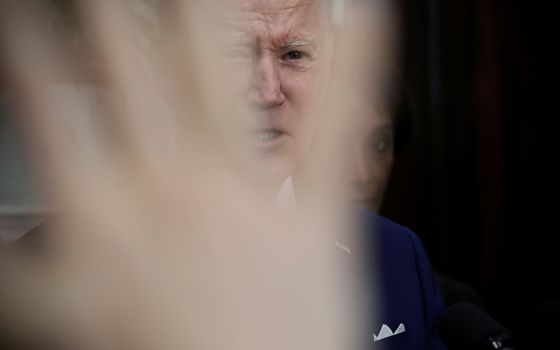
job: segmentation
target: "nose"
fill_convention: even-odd
[[[260,109],[268,109],[280,106],[285,102],[286,98],[282,90],[282,83],[278,65],[273,54],[269,54],[267,55],[262,55],[255,64],[253,76],[253,82],[249,94],[250,102]]]

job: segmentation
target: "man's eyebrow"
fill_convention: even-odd
[[[285,45],[281,46],[280,49],[282,51],[287,51],[291,50],[305,46],[308,46],[312,48],[316,48],[317,46],[316,42],[311,38],[306,38],[302,39],[296,39],[289,42]]]

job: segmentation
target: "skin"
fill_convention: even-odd
[[[210,84],[228,80],[214,71],[204,71],[196,63],[212,59],[189,40],[183,70],[174,73],[188,77],[181,87],[188,100],[183,106],[187,126],[176,131],[192,137],[179,138],[162,166],[159,149],[154,145],[152,124],[145,120],[164,113],[153,98],[159,90],[145,81],[128,48],[117,1],[85,2],[90,6],[89,29],[96,40],[102,71],[107,73],[111,106],[110,121],[118,125],[109,136],[95,138],[101,145],[79,157],[72,157],[72,144],[59,128],[52,127],[53,117],[75,115],[74,105],[51,100],[54,78],[72,68],[55,59],[59,45],[38,45],[44,33],[25,27],[27,17],[12,11],[0,11],[0,29],[22,30],[24,35],[11,36],[6,44],[7,60],[30,112],[23,115],[31,140],[45,146],[53,154],[48,193],[58,211],[48,231],[54,233],[45,259],[0,253],[0,276],[7,278],[0,286],[3,315],[8,315],[9,325],[41,344],[61,340],[63,348],[144,349],[177,348],[286,349],[303,344],[312,349],[336,349],[340,343],[355,347],[349,335],[359,317],[352,305],[344,310],[332,306],[342,304],[338,272],[332,269],[339,256],[325,247],[325,237],[334,238],[343,225],[342,212],[325,201],[317,202],[312,213],[294,216],[262,206],[220,162],[214,162],[212,151],[204,148],[222,140],[207,136],[204,123],[210,118],[209,95],[228,101],[220,89],[204,91],[206,79]],[[319,100],[328,75],[324,73],[326,30],[316,10],[306,1],[245,1],[232,20],[232,36],[244,39],[228,45],[232,64],[244,84],[241,91],[254,119],[241,136],[262,160],[271,175],[281,179],[293,173],[308,151],[315,128],[312,110]],[[222,125],[227,118],[245,126],[229,103],[223,103]],[[314,188],[320,194],[329,191],[329,182]],[[191,25],[196,31],[209,27],[197,22]],[[188,39],[208,39],[197,31]],[[196,69],[205,79],[200,79],[186,67]],[[344,279],[344,290],[356,281]],[[5,20],[4,13],[10,13],[11,21]]]
[[[327,83],[330,55],[328,48],[328,26],[325,20],[327,17],[316,1],[302,0],[241,0],[234,15],[230,19],[231,26],[228,41],[228,55],[238,76],[234,80],[243,82],[242,93],[251,115],[250,126],[240,131],[246,134],[249,147],[259,155],[259,168],[264,165],[266,179],[273,182],[276,188],[289,176],[301,169],[312,140],[316,122],[312,109],[323,101],[322,94]],[[368,95],[359,100],[363,103],[352,118],[356,128],[352,128],[355,138],[350,151],[353,165],[349,170],[349,196],[352,201],[373,211],[379,211],[393,164],[393,125],[388,112],[379,107],[382,103],[373,103]],[[363,6],[354,6],[354,24],[362,27],[364,33],[375,34],[374,38],[364,39],[365,45],[355,53],[356,66],[370,66],[372,79],[379,74],[375,69],[382,69],[384,57],[378,48],[388,46],[381,41],[384,36],[379,23],[371,18],[372,10]]]
[[[392,120],[388,114],[370,105],[365,107],[360,114],[356,136],[352,149],[352,159],[354,165],[350,172],[349,179],[349,195],[352,201],[375,212],[379,212],[391,172],[394,160],[394,133]]]
[[[250,120],[240,132],[248,147],[259,158],[259,167],[264,164],[265,178],[279,186],[289,176],[293,175],[302,162],[310,147],[316,122],[312,109],[320,103],[326,86],[329,56],[327,50],[327,30],[326,17],[318,1],[300,0],[241,0],[229,21],[231,26],[228,32],[228,55],[236,76],[235,81],[241,82],[241,93],[250,113]]]

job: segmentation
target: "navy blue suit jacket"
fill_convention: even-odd
[[[362,245],[358,254],[363,254],[362,263],[365,269],[367,291],[372,297],[368,299],[372,304],[366,306],[371,310],[369,328],[362,330],[368,335],[362,340],[366,349],[431,349],[438,350],[446,348],[441,342],[437,334],[437,325],[444,308],[444,303],[433,276],[431,264],[419,239],[412,231],[387,219],[363,210],[361,214],[365,236],[359,241]],[[403,324],[405,331],[382,339],[378,339],[383,325],[393,333]]]

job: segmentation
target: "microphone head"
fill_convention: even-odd
[[[450,349],[471,350],[480,350],[487,349],[500,350],[511,349],[512,343],[512,339],[509,330],[473,304],[466,302],[460,302],[449,307],[445,312],[439,324],[439,334],[441,339]]]

